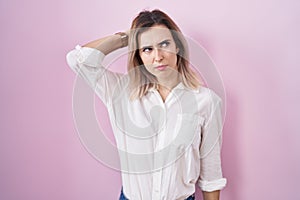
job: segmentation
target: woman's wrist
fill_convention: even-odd
[[[128,45],[128,35],[124,32],[118,32],[114,34],[117,35],[120,37],[121,44],[120,48],[124,47]]]

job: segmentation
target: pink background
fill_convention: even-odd
[[[224,175],[228,180],[228,184],[221,194],[223,200],[249,200],[258,199],[265,200],[300,199],[298,189],[300,177],[300,137],[299,130],[300,108],[299,104],[300,94],[299,64],[300,42],[300,4],[298,0],[278,1],[265,0],[261,1],[254,0],[204,1],[171,1],[143,0],[139,1],[127,0],[120,1],[72,0],[55,1],[37,0],[18,1],[14,0],[1,0],[0,5],[1,40],[0,89],[1,95],[0,108],[0,200],[26,199],[31,200],[66,199],[75,200],[118,199],[121,186],[120,173],[98,162],[83,147],[77,135],[72,116],[72,92],[75,75],[66,65],[65,54],[77,44],[82,44],[102,36],[128,29],[131,21],[143,8],[159,8],[168,13],[178,24],[184,33],[202,44],[213,58],[224,81],[227,97],[227,113],[225,125],[222,157]],[[197,188],[197,196],[200,200],[200,192]]]

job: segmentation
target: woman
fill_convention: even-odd
[[[117,33],[88,43],[82,46],[77,45],[75,49],[68,53],[67,60],[70,67],[89,83],[99,97],[107,107],[119,151],[122,171],[122,185],[120,199],[141,200],[172,200],[195,199],[195,184],[201,188],[204,200],[219,200],[220,190],[226,186],[226,180],[222,175],[220,154],[221,152],[222,134],[221,100],[219,96],[211,90],[201,85],[197,77],[188,64],[188,51],[187,44],[178,27],[168,15],[159,10],[141,11],[133,21],[130,31]],[[104,57],[111,52],[128,45],[128,74],[116,73],[105,69],[101,64]]]

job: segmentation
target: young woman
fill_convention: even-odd
[[[141,200],[190,200],[195,199],[195,184],[199,186],[203,192],[203,200],[219,200],[220,190],[226,186],[226,179],[222,175],[220,152],[221,154],[222,133],[221,100],[219,96],[211,90],[201,85],[196,75],[190,68],[188,58],[188,49],[186,41],[178,27],[168,15],[159,10],[141,11],[133,21],[129,31],[117,33],[88,43],[82,46],[78,45],[67,54],[67,60],[70,67],[77,73],[86,80],[107,107],[120,155],[122,178],[122,185],[120,199]],[[121,74],[105,69],[101,63],[105,56],[114,50],[128,46],[128,53],[127,74]]]

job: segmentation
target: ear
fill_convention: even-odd
[[[177,46],[176,50],[176,54],[179,53],[180,50]]]

